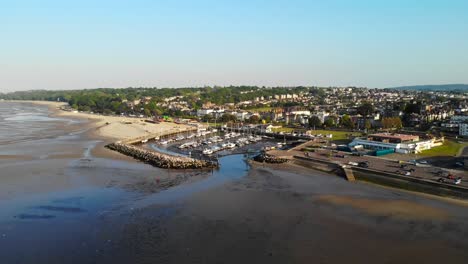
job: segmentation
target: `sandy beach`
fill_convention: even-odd
[[[112,116],[106,116],[97,114],[93,114],[75,111],[65,111],[61,109],[68,104],[62,102],[40,101],[3,101],[6,103],[22,103],[48,107],[51,117],[76,119],[84,122],[77,125],[69,124],[57,124],[57,129],[61,130],[65,133],[69,133],[75,131],[85,130],[86,136],[92,139],[99,140],[96,146],[90,152],[97,157],[108,158],[127,161],[137,162],[132,158],[119,153],[105,148],[105,145],[116,141],[127,140],[151,135],[155,137],[172,133],[193,130],[192,126],[167,122],[162,122],[158,124],[146,123],[144,118]],[[5,154],[4,158],[0,156],[0,159],[13,158]],[[17,158],[22,158],[19,156],[13,156]],[[79,154],[73,157],[79,157]]]
[[[162,122],[158,124],[154,124],[145,122],[145,118],[112,116],[106,116],[97,114],[93,114],[75,111],[65,111],[60,109],[67,103],[40,101],[12,101],[17,102],[28,103],[47,106],[55,117],[64,117],[75,118],[89,121],[88,125],[95,134],[105,140],[110,141],[131,139],[149,135],[161,135],[178,132],[181,132],[193,129],[193,127],[188,125],[171,123],[172,122]]]

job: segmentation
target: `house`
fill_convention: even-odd
[[[262,125],[258,125],[257,128],[259,130],[262,132],[270,133],[274,131],[271,130],[276,127],[272,126],[274,125],[268,124],[264,124]]]
[[[214,112],[214,109],[198,109],[197,112],[197,116],[201,117],[212,113]]]

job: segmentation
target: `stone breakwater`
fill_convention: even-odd
[[[254,157],[254,160],[258,162],[272,163],[275,164],[285,163],[288,162],[288,159],[277,157],[273,155],[268,154],[263,152],[263,153],[260,154]]]
[[[199,160],[187,157],[174,156],[157,152],[155,151],[144,149],[131,145],[117,142],[117,143],[108,144],[106,147],[112,150],[119,152],[123,154],[145,162],[152,165],[160,168],[173,169],[191,169],[210,168],[214,168],[218,166],[218,164],[214,162],[209,161]]]

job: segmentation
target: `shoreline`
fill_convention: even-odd
[[[121,160],[136,162],[133,158],[105,148],[105,145],[119,141],[129,140],[150,135],[162,135],[171,133],[188,131],[194,127],[181,124],[169,123],[152,124],[144,121],[146,118],[127,117],[115,116],[108,116],[88,113],[67,111],[60,109],[68,103],[63,102],[41,101],[17,100],[5,100],[4,103],[21,103],[47,106],[49,111],[49,116],[58,118],[62,117],[80,120],[87,122],[80,128],[86,130],[84,134],[86,138],[101,141],[91,150],[91,154],[96,157],[111,158]],[[56,127],[68,132],[73,131],[68,124],[61,124]]]
[[[54,117],[66,117],[79,119],[89,121],[92,128],[95,128],[97,136],[101,137],[101,139],[114,141],[121,140],[127,140],[145,136],[145,135],[181,132],[187,131],[193,127],[187,125],[164,122],[157,124],[146,123],[145,118],[118,116],[110,116],[90,113],[66,111],[59,108],[68,104],[63,102],[41,101],[8,101],[4,101],[2,102],[23,103],[27,103],[47,106]]]

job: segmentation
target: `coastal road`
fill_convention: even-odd
[[[414,165],[405,163],[406,167],[401,165],[398,160],[393,160],[380,157],[368,156],[353,156],[346,152],[333,151],[325,149],[318,149],[314,152],[308,152],[309,157],[336,162],[343,165],[347,165],[351,162],[360,163],[358,162],[368,161],[369,169],[372,169],[390,173],[395,173],[404,175],[409,171],[411,176],[433,181],[436,181],[441,178],[445,178],[448,173],[456,177],[461,177],[462,179],[460,186],[468,187],[468,172],[461,170],[448,170],[426,164],[422,164]],[[298,151],[289,151],[288,155],[306,156],[304,152]]]

